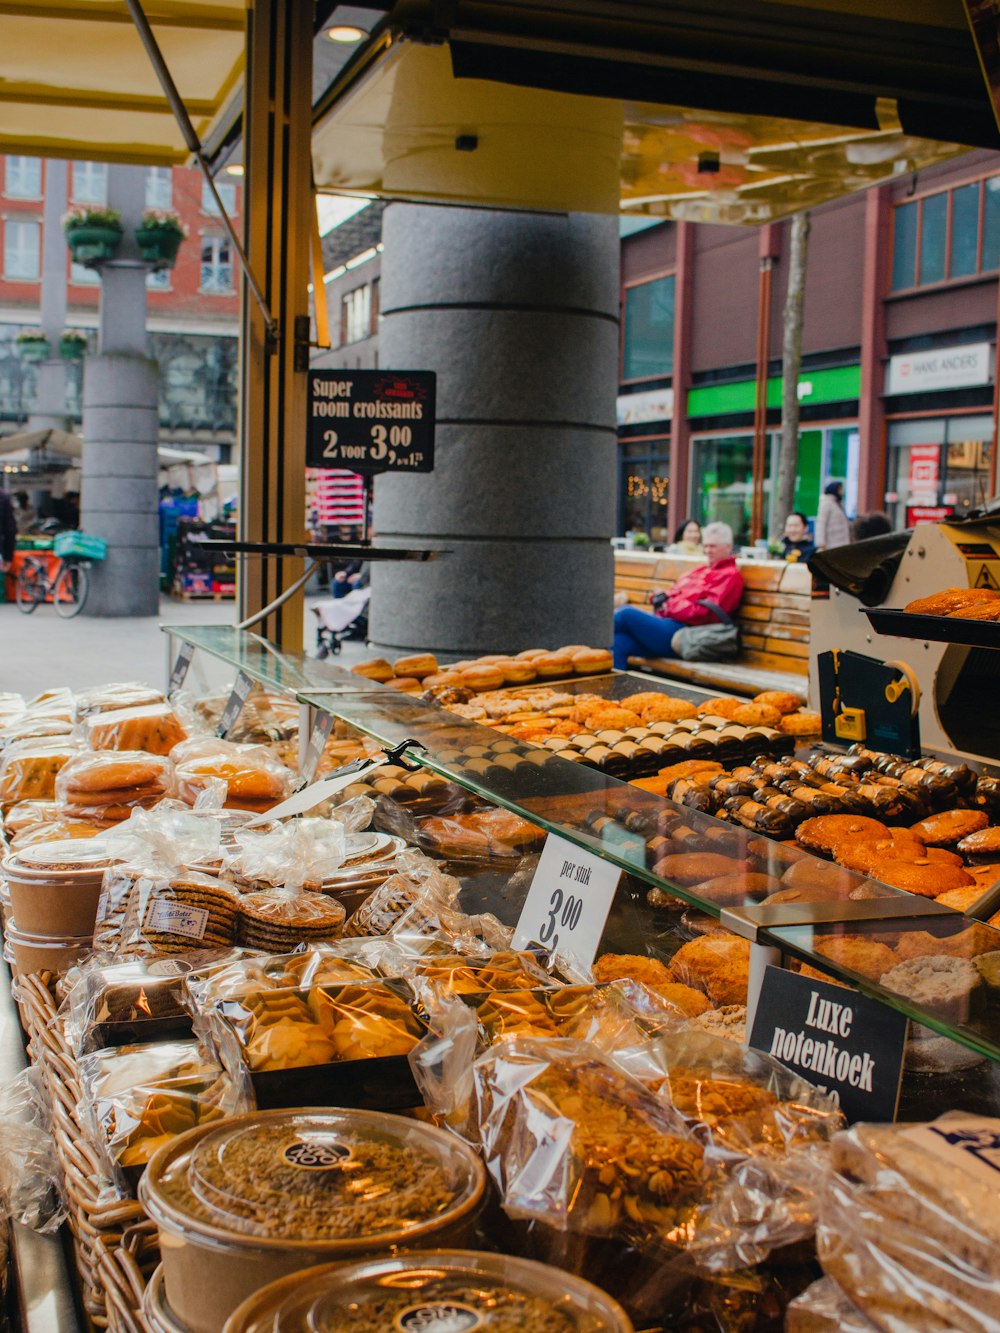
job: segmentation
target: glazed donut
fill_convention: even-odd
[[[389,681],[395,674],[392,664],[386,659],[380,658],[357,664],[351,668],[352,673],[370,679],[381,682]]]
[[[438,664],[436,659],[431,653],[409,655],[398,658],[393,664],[394,674],[398,677],[422,679],[438,672]]]

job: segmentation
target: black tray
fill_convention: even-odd
[[[910,613],[900,610],[865,608],[863,612],[878,633],[889,636],[949,643],[964,646],[974,646],[1000,649],[1000,622],[975,620]]]

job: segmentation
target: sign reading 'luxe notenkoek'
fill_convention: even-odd
[[[436,378],[435,372],[324,369],[309,371],[307,466],[314,468],[335,468],[367,473],[391,471],[426,472],[433,470]]]
[[[834,1096],[848,1120],[892,1121],[896,1115],[907,1030],[907,1016],[841,986],[800,975],[778,967],[767,967],[748,1044],[755,1049],[771,1055],[807,1081]]]

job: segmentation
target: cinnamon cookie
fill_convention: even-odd
[[[957,844],[963,839],[988,827],[989,819],[985,812],[976,810],[954,809],[930,816],[912,826],[910,831],[925,844],[932,846],[949,846]]]
[[[796,839],[805,849],[831,856],[838,845],[852,839],[872,840],[889,836],[889,829],[881,821],[864,816],[846,815],[817,816],[801,823],[796,831]]]

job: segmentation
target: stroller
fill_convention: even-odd
[[[330,598],[311,608],[317,619],[317,634],[316,657],[322,659],[340,653],[342,644],[346,640],[366,640],[368,630],[368,604],[370,597],[370,588],[366,586],[353,589],[342,598]]]

